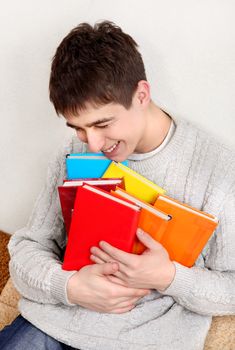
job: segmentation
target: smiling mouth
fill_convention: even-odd
[[[107,153],[111,153],[113,150],[114,152],[114,150],[118,145],[120,142],[119,140],[118,142],[117,142],[109,148],[105,150],[102,150],[102,152]]]

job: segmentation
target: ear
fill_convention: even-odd
[[[146,107],[149,103],[151,99],[150,92],[150,85],[147,81],[143,80],[142,80],[138,82],[137,88],[133,97],[133,102],[143,107]]]

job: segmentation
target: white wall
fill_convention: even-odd
[[[1,81],[0,98],[0,228],[11,233],[26,223],[34,201],[44,181],[48,159],[68,133],[62,120],[57,118],[48,98],[48,81],[51,59],[57,46],[68,31],[81,22],[87,21],[93,24],[97,20],[108,19],[114,21],[133,36],[139,44],[145,62],[154,100],[171,113],[194,121],[235,148],[235,104],[234,100],[235,82],[235,24],[234,20],[235,6],[234,0],[163,0],[147,0],[143,1],[125,0],[43,0],[37,1],[27,0],[15,1],[2,1],[0,17],[0,77]]]

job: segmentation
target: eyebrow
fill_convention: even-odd
[[[91,123],[86,124],[85,127],[90,127],[105,123],[113,120],[116,117],[112,117],[108,118],[103,118],[95,121]],[[78,128],[80,127],[75,125],[68,123],[70,122],[66,122],[66,125],[69,127],[74,128]]]

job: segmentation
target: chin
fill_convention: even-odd
[[[124,161],[128,158],[123,156],[119,155],[121,156],[117,156],[109,157],[108,158],[113,161],[120,162]]]

